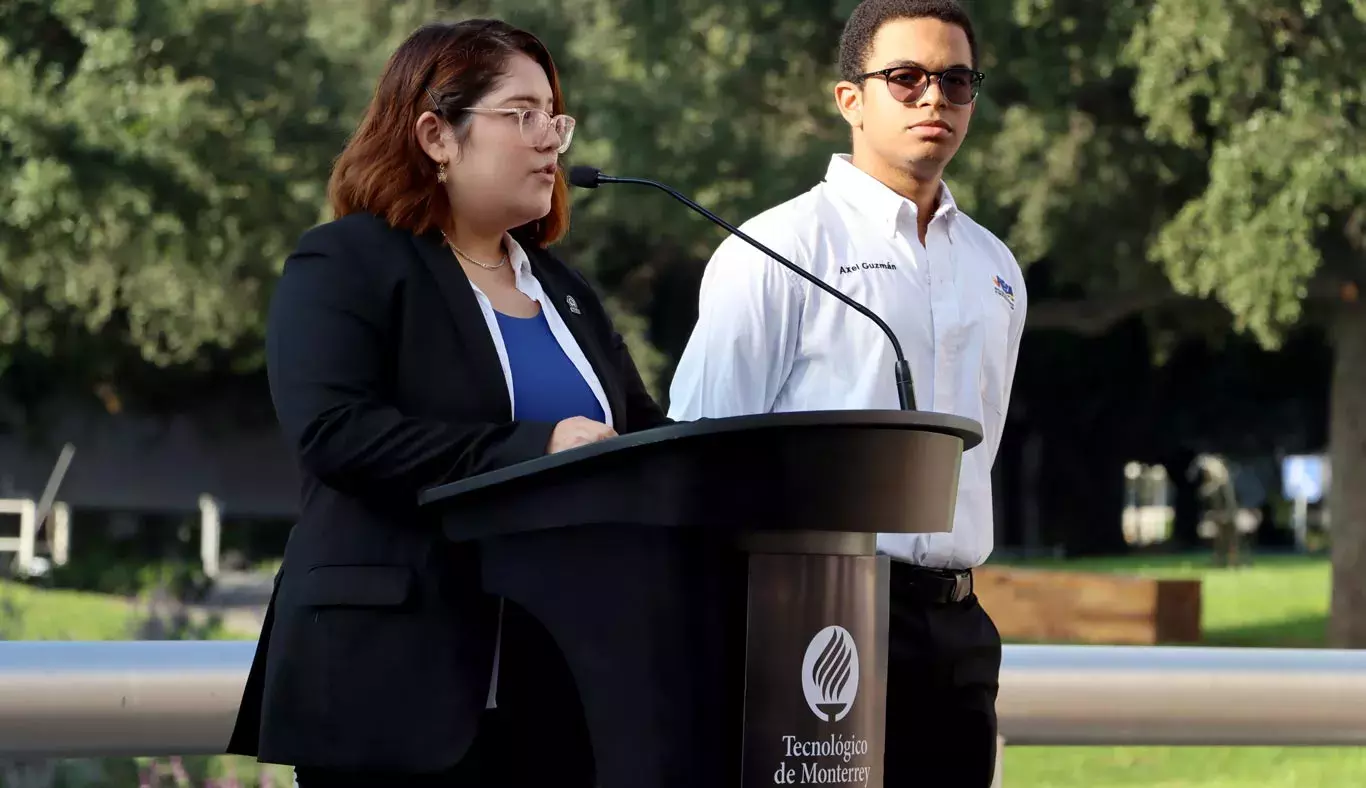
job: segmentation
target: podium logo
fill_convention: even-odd
[[[808,705],[816,716],[823,721],[841,721],[852,709],[859,683],[859,663],[857,647],[852,635],[843,627],[832,625],[823,629],[814,636],[807,647],[802,668],[802,689]]]

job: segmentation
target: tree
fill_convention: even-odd
[[[0,357],[12,369],[25,365],[26,374],[7,375],[5,383],[30,387],[17,393],[41,400],[59,386],[119,388],[140,366],[188,367],[204,375],[259,366],[262,319],[270,284],[299,233],[320,219],[327,173],[356,108],[357,68],[335,52],[354,52],[318,36],[321,25],[354,25],[366,9],[344,14],[340,4],[321,17],[306,0],[17,0],[0,7],[0,323]]]
[[[1277,347],[1286,328],[1302,320],[1322,323],[1331,332],[1336,356],[1332,378],[1329,440],[1333,479],[1330,495],[1333,577],[1330,642],[1341,647],[1366,647],[1366,397],[1366,305],[1361,302],[1360,285],[1366,274],[1366,87],[1366,2],[1355,0],[1208,0],[1198,3],[1155,0],[1128,41],[1127,56],[1139,73],[1134,98],[1152,139],[1180,145],[1206,158],[1208,184],[1163,230],[1151,251],[1181,293],[1215,296],[1236,318],[1238,327],[1269,347]]]

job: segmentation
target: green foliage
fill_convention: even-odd
[[[21,1],[0,12],[0,44],[9,54],[0,70],[0,203],[8,208],[0,226],[0,344],[98,369],[102,380],[131,378],[111,366],[125,347],[157,365],[257,364],[263,306],[276,270],[301,230],[321,218],[327,168],[358,118],[385,57],[418,22],[493,14],[533,28],[556,53],[571,111],[581,120],[578,140],[566,164],[591,163],[621,174],[651,174],[722,214],[740,220],[807,189],[821,177],[830,154],[848,148],[848,129],[833,107],[834,57],[849,2],[805,1],[486,0],[474,3],[325,0],[121,0],[115,3]],[[1024,263],[1054,258],[1059,280],[1084,290],[1166,287],[1160,270],[1146,262],[1148,241],[1166,217],[1164,197],[1191,180],[1193,155],[1145,139],[1135,120],[1121,50],[1142,5],[1023,1],[975,8],[988,79],[969,142],[949,176],[962,204],[1009,241]],[[596,273],[623,313],[640,313],[657,297],[650,284],[664,269],[703,261],[722,235],[662,194],[621,186],[576,197],[571,256]]]
[[[829,154],[843,145],[849,133],[833,107],[834,58],[841,22],[825,3],[754,0],[726,3],[698,0],[665,3],[652,0],[508,0],[494,4],[494,12],[534,28],[556,52],[570,109],[580,120],[580,132],[567,163],[589,163],[615,174],[646,175],[673,185],[724,216],[746,216],[792,196],[819,180]],[[693,259],[705,258],[720,239],[712,227],[665,196],[635,187],[619,187],[576,198],[573,243],[600,255],[606,248],[619,247],[620,234],[648,238],[651,247],[676,247]],[[640,255],[635,263],[650,266],[651,255]]]
[[[324,217],[323,191],[330,163],[358,118],[381,66],[398,41],[423,21],[493,14],[527,26],[546,40],[560,65],[569,108],[581,122],[568,162],[663,179],[725,216],[740,220],[811,187],[832,153],[848,149],[848,129],[833,107],[834,59],[849,0],[510,0],[381,2],[377,0],[14,0],[0,15],[0,348],[95,370],[90,380],[131,380],[125,355],[169,367],[250,369],[258,366],[262,312],[275,272],[302,229]],[[1269,0],[1124,0],[1109,5],[1075,0],[1017,0],[973,6],[987,79],[970,136],[948,176],[959,202],[1006,240],[1024,265],[1048,260],[1053,291],[1073,297],[1167,290],[1215,296],[1267,344],[1299,316],[1300,304],[1325,255],[1350,266],[1322,237],[1350,224],[1366,190],[1361,74],[1366,56],[1362,2]],[[722,234],[663,195],[636,186],[575,193],[571,257],[595,273],[622,314],[640,314],[677,295],[654,290],[664,270],[703,261]],[[641,324],[638,347],[677,327]]]
[[[301,0],[120,0],[62,0],[52,3],[21,0],[0,10],[0,267],[0,342],[58,354],[74,328],[77,337],[113,326],[149,361],[159,364],[187,363],[208,349],[256,344],[268,285],[298,234],[319,219],[327,170],[344,133],[347,92],[358,78],[350,64],[334,61],[327,43],[312,36],[310,4]]]
[[[658,401],[662,401],[663,396],[667,388],[667,380],[663,379],[665,360],[662,354],[649,342],[647,321],[624,307],[619,299],[608,298],[605,305],[617,331],[623,338],[645,385]]]
[[[1134,291],[1164,291],[1167,287],[1162,271],[1147,261],[1147,245],[1171,212],[1170,199],[1194,190],[1200,176],[1200,160],[1173,145],[1159,145],[1144,137],[1129,95],[1134,75],[1121,58],[1128,32],[1144,11],[1138,2],[1095,3],[1072,0],[1020,0],[1014,3],[978,4],[973,7],[986,79],[970,134],[949,172],[949,184],[971,213],[1004,238],[1023,265],[1047,259],[1056,290],[1074,299],[1101,292],[1110,298]]]
[[[203,598],[211,584],[197,561],[186,559],[157,560],[120,556],[91,544],[88,550],[83,543],[81,551],[76,551],[68,565],[53,569],[51,581],[55,587],[114,595],[133,596],[149,593],[163,588],[179,600],[197,601]]]
[[[1366,88],[1360,76],[1366,68],[1366,4],[1339,0],[1202,0],[1197,3],[1155,0],[1145,19],[1135,29],[1125,56],[1139,70],[1134,99],[1152,137],[1208,154],[1208,187],[1165,227],[1152,251],[1181,292],[1215,296],[1235,314],[1238,327],[1252,331],[1265,345],[1276,346],[1284,328],[1298,320],[1312,280],[1328,261],[1327,273],[1363,273],[1362,249],[1343,249],[1344,229],[1362,220],[1366,196]]]

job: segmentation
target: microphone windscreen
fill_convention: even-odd
[[[599,169],[590,166],[582,165],[571,167],[568,176],[569,183],[574,186],[582,188],[596,188],[599,184],[598,178],[600,173]]]

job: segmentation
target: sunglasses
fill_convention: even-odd
[[[885,80],[891,97],[898,102],[907,103],[917,101],[925,94],[932,79],[938,80],[941,92],[948,101],[957,105],[971,104],[977,96],[984,74],[969,68],[957,67],[935,72],[916,66],[898,66],[858,75],[855,79],[857,83],[872,77],[880,77]]]

